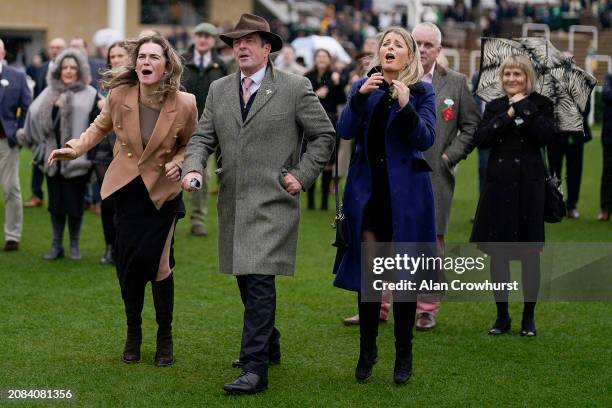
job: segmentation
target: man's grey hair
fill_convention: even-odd
[[[429,22],[424,22],[417,24],[414,28],[412,34],[414,34],[415,30],[419,27],[425,27],[433,31],[436,35],[437,45],[441,45],[442,43],[442,34],[440,30],[436,24]]]

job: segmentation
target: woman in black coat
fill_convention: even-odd
[[[102,186],[105,174],[114,156],[113,151],[116,138],[115,132],[111,130],[101,143],[88,152],[88,156],[93,164],[99,186]],[[109,199],[104,199],[101,204],[101,214],[103,230],[105,241],[105,250],[103,255],[99,262],[102,265],[110,265],[114,264],[114,246],[116,233],[114,225],[114,220],[115,214],[113,202]],[[111,45],[108,50],[107,61],[107,69],[115,69],[124,66],[128,63],[128,53],[127,46],[122,40]],[[90,118],[90,122],[93,122],[103,108],[108,92],[103,91],[105,97],[98,102],[98,110]]]
[[[338,117],[337,111],[339,105],[345,103],[346,97],[341,82],[340,73],[333,71],[333,62],[330,52],[324,49],[317,49],[314,54],[314,66],[312,70],[305,74],[311,83],[312,87],[331,122],[335,128]],[[334,155],[322,172],[322,195],[321,210],[327,210],[329,194],[333,173]],[[308,209],[315,209],[315,184],[308,191]]]
[[[479,246],[491,254],[491,275],[494,282],[510,282],[509,259],[520,259],[522,263],[522,280],[525,301],[521,326],[521,335],[532,336],[536,334],[534,311],[540,283],[540,262],[539,255],[544,238],[545,171],[541,148],[552,141],[554,129],[553,105],[551,100],[533,91],[535,76],[532,64],[526,56],[512,56],[505,60],[500,69],[501,81],[506,96],[494,100],[488,103],[475,138],[478,148],[491,148],[486,174],[486,182],[479,201],[471,237],[471,242],[484,243],[534,243],[529,245],[520,245],[521,250],[515,251],[519,244]],[[497,319],[489,331],[493,336],[510,331],[511,320],[508,311],[508,291],[497,291],[495,295],[497,310]]]
[[[605,83],[602,94],[602,99],[604,103],[603,114],[603,123],[601,137],[603,152],[603,167],[601,180],[600,199],[600,206],[601,210],[598,216],[598,221],[609,221],[612,213],[612,74],[608,74],[605,79]]]

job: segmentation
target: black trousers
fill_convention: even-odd
[[[275,316],[276,302],[275,275],[260,275],[252,274],[237,276],[237,282],[244,307],[243,327],[240,357],[245,363],[244,370],[255,373],[261,376],[267,377],[270,347],[278,347],[280,337],[280,333],[275,326]]]
[[[612,212],[612,145],[603,145],[603,166],[601,183],[600,200],[600,206],[601,210],[605,211]]]
[[[327,210],[328,206],[330,186],[332,182],[333,178],[333,170],[323,170],[321,177],[321,186],[322,190],[321,197],[321,210]],[[307,190],[308,198],[308,209],[315,209],[316,205],[315,200],[316,180],[311,187]]]
[[[561,178],[564,155],[566,159],[566,183],[567,187],[566,208],[575,210],[579,197],[583,164],[583,156],[584,142],[581,140],[577,140],[580,136],[561,134],[554,142],[547,146],[549,166],[550,172],[556,174],[558,178]]]

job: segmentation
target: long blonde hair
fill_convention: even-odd
[[[136,71],[136,62],[140,48],[143,44],[150,43],[159,44],[163,51],[163,55],[166,61],[165,67],[165,71],[160,81],[160,85],[153,95],[161,104],[169,95],[179,91],[181,83],[181,77],[183,69],[180,57],[165,38],[159,34],[125,41],[125,46],[128,52],[128,63],[124,66],[109,70],[105,72],[101,81],[103,89],[109,90],[124,85],[133,86],[139,83]]]
[[[377,49],[368,70],[381,65],[379,51],[386,36],[390,33],[395,33],[399,35],[404,39],[409,51],[409,59],[410,61],[402,71],[401,70],[398,76],[398,81],[402,82],[408,86],[419,81],[423,75],[424,71],[423,67],[420,61],[420,52],[412,35],[408,31],[401,27],[397,26],[393,26],[386,29],[383,33],[378,36],[378,40]],[[393,88],[392,95],[393,98],[397,98],[396,90]]]

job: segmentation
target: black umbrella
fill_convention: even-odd
[[[534,37],[513,39],[493,38],[484,37],[482,43],[480,73],[476,94],[487,102],[505,95],[501,86],[499,68],[506,58],[512,55],[525,55],[529,57],[535,69],[536,77],[535,91],[550,98],[553,102],[555,107],[555,119],[559,130],[566,131],[583,131],[583,113],[588,99],[592,90],[596,84],[596,80],[592,75],[575,65],[572,59],[558,50],[548,41],[542,37]]]

